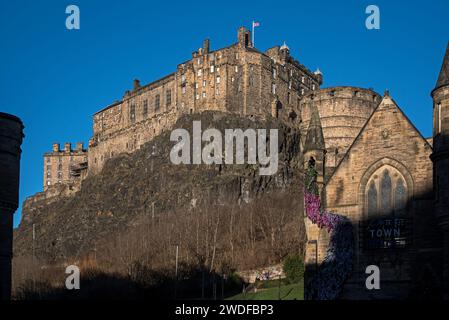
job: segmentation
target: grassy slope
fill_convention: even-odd
[[[227,299],[228,300],[278,300],[279,298],[278,287],[272,287],[267,289],[258,289],[257,293],[251,292],[245,294],[247,295],[239,294],[234,296]],[[304,291],[303,282],[297,284],[283,285],[281,286],[280,295],[281,300],[304,300]]]

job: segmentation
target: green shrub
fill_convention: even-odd
[[[294,256],[290,256],[288,257],[284,260],[283,269],[286,276],[286,280],[290,283],[297,283],[303,279],[304,275],[304,264],[303,259],[296,255]]]

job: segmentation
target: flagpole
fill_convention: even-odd
[[[255,35],[254,34],[255,29],[254,26],[254,19],[252,22],[252,46],[255,47],[254,40]]]

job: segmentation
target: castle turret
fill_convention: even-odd
[[[325,166],[325,156],[326,154],[324,138],[319,113],[317,108],[314,103],[311,103],[311,116],[310,121],[305,140],[303,154],[304,152],[304,165],[305,169],[310,163],[313,163],[318,173],[317,182],[320,193],[324,184]]]
[[[431,157],[434,165],[434,182],[435,204],[435,211],[438,222],[444,233],[444,285],[443,283],[445,297],[449,299],[449,42],[446,51],[435,88],[431,93],[433,100],[433,117],[434,121],[433,138],[433,153]]]

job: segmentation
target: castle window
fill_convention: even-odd
[[[171,104],[171,89],[168,89],[166,92],[166,106],[170,106]]]
[[[237,65],[235,67],[235,73],[238,73],[239,69]]]
[[[50,186],[51,185],[51,181],[48,180],[47,182],[47,186]]]
[[[144,118],[146,118],[148,114],[148,100],[144,100],[143,105],[143,111],[142,113]]]
[[[276,94],[276,84],[274,83],[272,83],[272,94]]]
[[[197,64],[200,65],[201,63],[201,62],[200,58],[197,58]]]
[[[195,83],[195,87],[197,90],[199,86],[198,83]]]
[[[250,76],[249,79],[249,86],[253,86],[254,84],[254,80],[253,76]]]
[[[287,100],[290,105],[291,99],[291,95],[289,91],[287,94]]]
[[[219,84],[221,79],[220,76],[217,76],[216,79],[217,84]]]
[[[181,82],[184,83],[186,82],[186,78],[185,74],[182,74],[181,77]]]
[[[211,65],[210,68],[210,73],[214,73],[214,65]]]
[[[277,76],[277,71],[275,67],[273,67],[272,70],[272,75],[275,80]]]
[[[235,55],[235,59],[239,59],[239,54],[238,51]]]
[[[129,117],[132,123],[133,122],[135,121],[135,106],[133,103],[130,107],[130,110]]]
[[[196,100],[199,100],[199,96],[200,98],[199,94],[196,94]]]
[[[203,80],[203,87],[206,87],[206,80]]]
[[[292,82],[290,79],[288,86],[289,89],[293,88],[292,87]]]
[[[216,88],[216,95],[219,95],[219,90],[220,89]]]
[[[305,91],[303,87],[301,90],[301,95],[304,95]]]
[[[62,172],[58,172],[58,179],[62,179]]]
[[[312,90],[315,90],[315,84],[312,85]]]
[[[206,98],[206,92],[202,92],[202,98]]]
[[[202,69],[198,69],[197,74],[198,77],[201,77],[202,75]]]
[[[155,97],[155,111],[159,110],[160,106],[160,96],[158,93]]]
[[[303,84],[305,82],[305,78],[306,77],[302,76],[301,81]]]
[[[47,177],[50,178],[51,176],[51,172],[49,171],[47,171]]]

